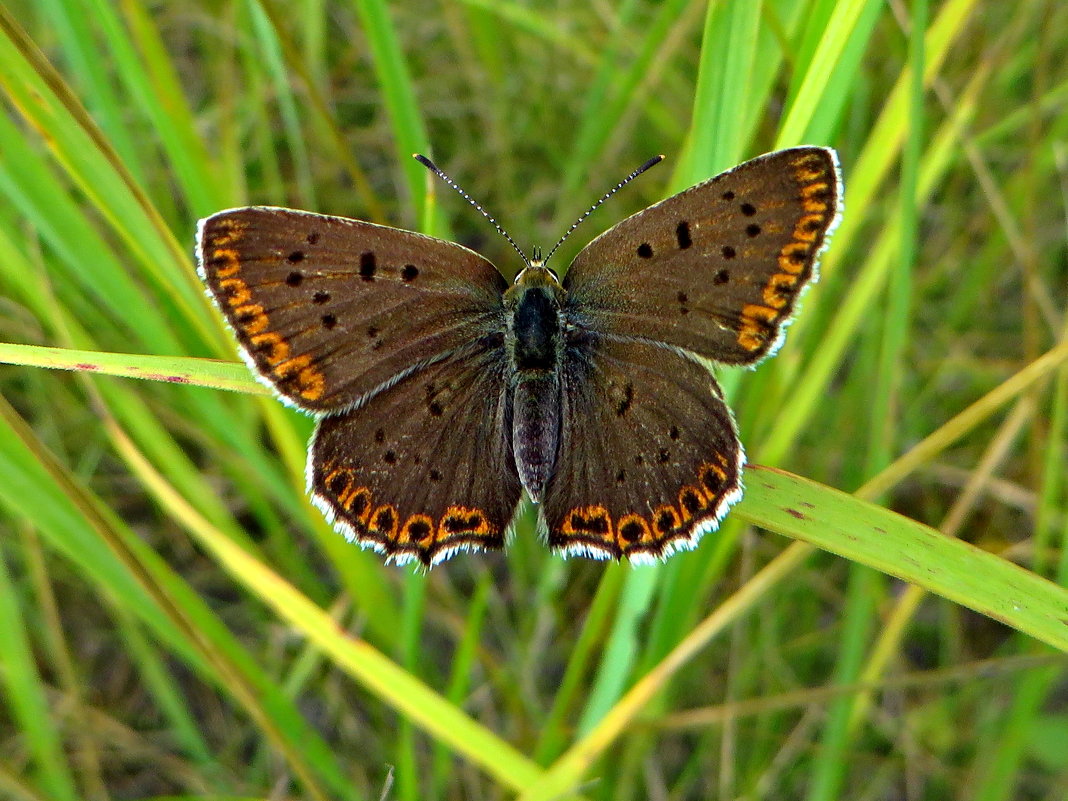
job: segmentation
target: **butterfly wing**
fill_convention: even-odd
[[[550,547],[565,554],[646,561],[694,546],[702,533],[715,528],[730,505],[741,497],[740,473],[745,460],[731,414],[713,377],[704,366],[674,350],[648,343],[621,340],[587,332],[577,335],[567,346],[564,358],[560,450],[556,469],[546,488],[541,513]]]
[[[503,328],[501,296],[508,283],[488,260],[461,246],[422,235],[360,221],[279,208],[253,207],[224,211],[200,221],[196,249],[202,277],[236,335],[247,363],[289,403],[315,414],[350,408],[366,400],[371,394],[444,357],[470,342]]]
[[[427,566],[440,562],[458,550],[501,549],[522,495],[510,447],[511,413],[508,398],[507,360],[499,342],[490,345],[477,343],[370,397],[361,408],[321,419],[310,448],[307,477],[313,500],[335,527],[349,539],[385,554],[389,560],[401,563],[417,559]]]
[[[646,561],[695,545],[702,533],[716,528],[729,507],[740,498],[744,452],[719,387],[701,360],[752,365],[776,349],[802,291],[816,276],[818,255],[838,218],[841,190],[836,155],[828,149],[803,147],[766,154],[620,222],[581,251],[564,278],[568,342],[564,358],[560,449],[555,471],[546,488],[541,514],[551,547],[565,553]]]
[[[841,184],[835,151],[811,146],[779,151],[757,158],[629,217],[601,235],[580,252],[566,274],[564,284],[577,325],[630,337],[661,342],[725,364],[753,364],[775,350],[804,288],[816,277],[818,256],[839,215]]]

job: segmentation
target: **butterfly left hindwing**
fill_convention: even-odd
[[[459,550],[502,549],[522,494],[510,448],[510,407],[507,391],[507,365],[498,343],[470,347],[379,392],[358,409],[321,419],[309,450],[308,483],[314,502],[346,537],[399,563],[415,559],[429,567]]]

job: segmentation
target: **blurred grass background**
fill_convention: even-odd
[[[1068,796],[1068,603],[1068,514],[1066,404],[1068,7],[1054,0],[984,3],[974,0],[673,0],[583,4],[507,2],[0,0],[0,342],[61,348],[72,374],[6,365],[0,372],[0,794],[15,799],[269,798],[389,799],[1060,799]],[[550,557],[525,520],[507,554],[461,556],[426,575],[386,566],[335,536],[303,495],[304,445],[312,423],[261,394],[97,376],[95,352],[129,354],[127,373],[192,375],[191,383],[211,383],[204,357],[235,361],[233,346],[199,287],[190,255],[196,219],[228,206],[269,202],[452,235],[514,273],[515,257],[490,226],[409,157],[427,151],[525,245],[549,245],[595,197],[655,152],[670,161],[614,198],[562,249],[557,268],[612,221],[758,153],[802,142],[838,147],[846,181],[845,220],[780,354],[754,372],[723,374],[752,463],[777,466],[820,483],[795,485],[767,471],[750,471],[748,499],[697,549],[649,570]],[[814,509],[807,525],[780,513],[786,491]],[[894,510],[945,534],[937,539],[884,510]],[[872,507],[827,489],[833,486],[882,505]]]

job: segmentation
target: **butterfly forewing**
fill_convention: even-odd
[[[818,256],[839,215],[841,188],[835,152],[818,147],[800,147],[766,154],[625,219],[589,244],[576,258],[564,279],[575,324],[628,337],[664,342],[723,364],[753,364],[775,350],[803,289],[816,277]]]
[[[678,352],[654,344],[621,340],[587,332],[575,334],[567,348],[563,376],[563,402],[560,447],[555,472],[547,486],[541,514],[551,548],[569,554],[647,561],[695,545],[702,532],[715,528],[729,506],[740,497],[743,455],[731,415],[709,370]]]
[[[490,262],[462,246],[409,232],[359,221],[270,207],[250,207],[221,212],[200,222],[197,247],[202,277],[237,337],[247,361],[284,399],[310,412],[329,412],[353,407],[376,391],[486,335],[503,328],[501,295],[508,284]]]
[[[511,424],[507,390],[507,362],[501,348],[490,345],[467,348],[372,396],[361,408],[322,419],[309,453],[308,483],[315,502],[342,533],[362,545],[376,549],[398,563],[416,559],[429,566],[458,551],[501,548],[522,494],[507,435]]]

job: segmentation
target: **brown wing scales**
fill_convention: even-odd
[[[590,243],[576,258],[563,281],[576,316],[588,327],[615,334],[662,342],[725,364],[753,364],[774,351],[805,287],[816,278],[819,255],[839,216],[841,186],[834,151],[804,146],[762,156],[627,218]]]
[[[308,483],[314,502],[346,538],[379,551],[398,564],[416,559],[429,567],[459,550],[501,549],[522,494],[507,435],[510,425],[505,356],[499,347],[469,347],[463,352],[430,366],[369,398],[359,409],[321,419],[309,451]]]
[[[652,344],[615,340],[586,333],[568,349],[565,371],[564,413],[561,446],[555,473],[547,486],[541,512],[550,547],[561,552],[601,558],[626,558],[638,562],[665,557],[676,550],[694,547],[702,534],[715,528],[731,504],[741,497],[741,470],[745,460],[732,418],[710,373],[702,365],[673,351]],[[626,402],[606,403],[612,397],[624,398]]]
[[[359,221],[285,209],[253,207],[221,212],[200,222],[197,247],[201,273],[210,291],[234,331],[247,361],[284,399],[305,410],[320,413],[349,408],[408,371],[427,365],[487,334],[504,329],[501,295],[508,284],[488,260],[461,246],[413,233]]]

